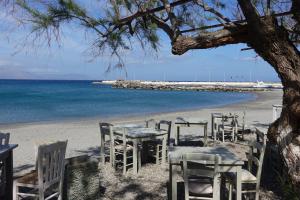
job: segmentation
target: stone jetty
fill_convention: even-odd
[[[254,82],[171,82],[149,81],[136,81],[119,80],[115,81],[110,81],[94,82],[94,84],[107,84],[112,85],[113,88],[141,89],[156,90],[171,90],[194,91],[235,91],[239,92],[252,91],[262,91],[282,88],[282,85],[277,83],[270,83],[266,84],[262,82],[252,83]]]

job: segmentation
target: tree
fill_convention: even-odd
[[[122,65],[121,50],[133,48],[130,46],[132,39],[140,41],[142,47],[149,45],[157,51],[160,37],[163,32],[169,37],[172,47],[172,54],[181,55],[190,50],[197,49],[207,49],[231,44],[244,43],[252,49],[275,69],[284,87],[283,92],[283,109],[280,118],[271,125],[268,132],[268,137],[271,143],[280,143],[283,159],[289,169],[289,175],[293,183],[300,185],[300,122],[300,54],[297,46],[300,41],[300,0],[179,0],[118,0],[88,1],[97,4],[102,8],[87,8],[83,2],[78,0],[16,0],[17,5],[24,10],[33,31],[39,35],[46,33],[48,38],[52,35],[58,35],[60,26],[65,23],[75,22],[95,34],[95,40],[92,47],[95,56],[99,56],[105,50],[110,50],[111,54],[119,58],[119,65]]]

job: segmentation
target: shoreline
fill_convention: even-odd
[[[147,119],[165,119],[173,121],[179,116],[186,117],[196,117],[208,120],[208,132],[210,136],[210,117],[212,112],[236,112],[240,113],[246,110],[246,124],[250,126],[257,126],[266,124],[271,122],[272,118],[272,104],[281,104],[282,95],[282,91],[266,91],[256,93],[256,97],[254,100],[228,105],[211,108],[206,108],[190,110],[186,111],[151,114],[147,114],[140,116],[126,117],[103,118],[80,120],[76,120],[53,122],[42,122],[10,125],[0,126],[2,132],[11,132],[11,143],[20,145],[14,150],[14,161],[15,175],[23,174],[25,172],[32,169],[34,167],[35,159],[35,145],[40,143],[61,140],[68,140],[68,144],[66,157],[71,157],[86,154],[94,154],[99,152],[100,139],[99,138],[99,129],[98,125],[99,121],[107,121],[114,124],[123,123],[143,123]],[[176,128],[173,123],[171,137],[175,134]]]

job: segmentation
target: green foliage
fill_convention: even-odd
[[[167,33],[172,43],[184,31],[185,35],[190,36],[195,34],[201,34],[201,32],[189,32],[188,30],[219,23],[228,23],[228,21],[233,21],[242,17],[237,1],[217,0],[196,0],[185,1],[182,4],[165,9],[168,5],[163,3],[181,2],[182,0],[104,0],[87,0],[83,1],[79,0],[16,0],[18,6],[21,7],[30,18],[29,23],[32,28],[32,32],[40,36],[46,33],[47,37],[51,37],[53,32],[59,34],[60,25],[64,23],[74,23],[84,27],[90,32],[95,35],[95,39],[92,44],[93,55],[98,56],[108,51],[119,59],[118,66],[122,66],[121,52],[125,50],[131,49],[133,41],[138,41],[144,50],[148,46],[156,51],[159,51],[159,44],[162,31]],[[263,14],[269,6],[272,12],[283,12],[288,10],[287,4],[280,0],[252,0],[258,11]],[[282,17],[281,25],[295,30],[290,38],[299,39],[299,30],[290,17]],[[96,10],[88,9],[83,6],[85,2],[102,5],[100,10]],[[217,29],[212,29],[203,31],[204,32],[214,31]],[[156,12],[150,12],[155,8]],[[159,21],[153,21],[154,18]]]

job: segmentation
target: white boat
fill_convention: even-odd
[[[257,81],[256,85],[255,85],[252,87],[259,88],[269,88],[270,86],[266,84],[262,81]]]

